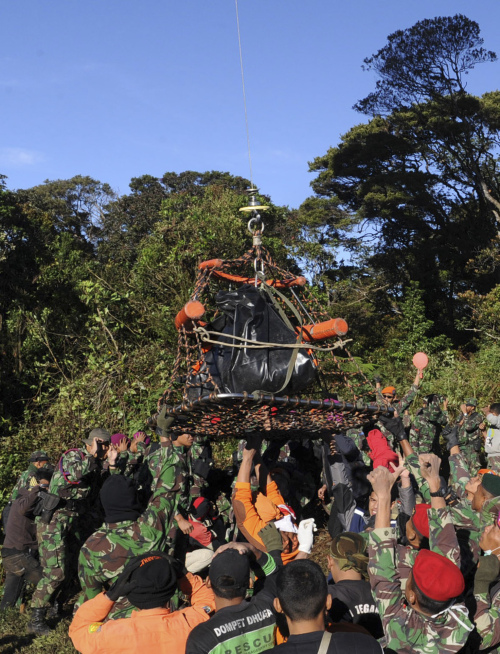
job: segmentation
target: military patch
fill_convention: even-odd
[[[100,631],[103,623],[101,622],[97,622],[90,624],[88,629],[89,633],[95,633]]]

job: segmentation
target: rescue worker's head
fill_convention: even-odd
[[[389,386],[382,389],[382,395],[386,403],[391,404],[393,403],[396,398],[396,390],[394,386]]]
[[[333,539],[330,545],[330,553],[327,557],[328,567],[335,583],[346,578],[357,580],[363,579],[368,580],[368,575],[367,568],[368,564],[367,547],[367,542],[359,533],[349,532],[344,532]]]
[[[319,620],[323,620],[325,612],[331,607],[331,597],[328,593],[326,579],[318,564],[308,559],[294,560],[279,570],[276,581],[277,591],[277,596],[274,601],[274,607],[280,613],[284,613],[289,624],[298,621],[302,623]]]
[[[106,523],[115,523],[132,520],[135,521],[141,513],[141,508],[137,495],[137,488],[133,480],[120,474],[116,475],[111,475],[104,483],[100,492],[100,498],[104,510]]]
[[[213,557],[209,572],[209,585],[212,589],[216,597],[226,600],[243,600],[249,587],[250,581],[250,562],[247,553],[242,553],[237,549],[229,548]]]
[[[177,589],[177,571],[167,556],[159,552],[150,552],[142,557],[138,566],[130,576],[129,582],[131,589],[127,594],[127,598],[134,607],[141,609],[151,609],[165,607]]]

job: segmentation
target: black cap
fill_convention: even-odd
[[[104,509],[106,523],[115,523],[124,521],[135,520],[139,517],[142,508],[137,497],[137,488],[133,480],[120,474],[110,475],[104,483],[100,492],[100,497],[102,505]]]
[[[133,589],[126,595],[132,605],[140,609],[151,609],[164,606],[173,595],[177,587],[177,576],[175,568],[170,563],[162,552],[155,552],[153,551],[143,556],[138,567],[132,573],[129,581],[133,585]]]
[[[225,589],[235,588],[244,591],[249,587],[250,567],[249,560],[247,554],[241,554],[235,549],[228,549],[213,557],[209,572],[209,576],[212,586],[216,588]]]

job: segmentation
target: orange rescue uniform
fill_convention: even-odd
[[[173,612],[166,608],[158,608],[134,611],[130,618],[111,620],[104,622],[114,603],[103,593],[84,603],[77,611],[69,629],[69,635],[76,649],[83,654],[135,654],[139,652],[155,652],[155,654],[170,654],[184,651],[189,634],[194,627],[209,619],[211,612],[215,611],[215,599],[213,593],[199,577],[189,573],[179,581],[180,590],[191,598],[191,607]]]

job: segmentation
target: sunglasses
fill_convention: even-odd
[[[392,399],[394,396],[391,394],[384,394],[383,397],[385,398]]]

